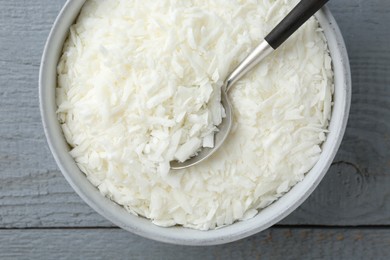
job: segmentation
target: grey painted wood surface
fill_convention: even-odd
[[[6,227],[112,226],[105,220],[88,207],[73,191],[59,172],[47,147],[40,120],[38,98],[38,74],[40,59],[46,37],[55,18],[65,0],[15,1],[0,0],[0,159],[0,226]],[[390,1],[382,0],[365,1],[333,0],[330,5],[344,35],[350,56],[353,80],[353,96],[350,119],[344,141],[333,165],[322,183],[310,198],[297,210],[281,223],[284,224],[347,225],[379,225],[390,224],[390,55],[389,43],[390,37]]]
[[[47,147],[40,120],[38,98],[38,70],[43,47],[51,26],[65,0],[12,1],[0,0],[0,258],[10,257],[20,251],[19,257],[30,252],[32,256],[47,256],[51,253],[63,258],[74,256],[78,253],[85,253],[85,257],[113,254],[114,249],[129,255],[141,256],[145,251],[152,257],[163,259],[167,256],[183,256],[187,253],[194,258],[198,256],[205,258],[213,256],[224,258],[228,256],[273,256],[281,258],[286,255],[284,245],[292,252],[289,256],[305,256],[309,258],[331,257],[352,255],[362,259],[366,256],[389,256],[390,234],[386,226],[390,225],[390,24],[390,0],[332,0],[330,6],[342,30],[350,55],[353,83],[353,93],[350,119],[343,143],[332,167],[318,188],[302,206],[279,224],[282,225],[369,226],[382,225],[376,229],[327,229],[321,230],[275,229],[227,246],[204,249],[176,250],[181,248],[148,241],[116,229],[106,228],[114,226],[93,211],[75,194],[59,171]],[[342,251],[346,247],[353,247],[357,251]],[[312,248],[320,245],[322,249],[313,253]],[[65,243],[73,253],[61,248]],[[13,228],[34,228],[34,230],[18,230]],[[82,227],[93,227],[102,229],[78,229]]]
[[[345,259],[364,260],[368,259],[385,260],[390,258],[390,230],[367,229],[363,230],[348,229],[272,229],[243,240],[225,245],[209,247],[195,247],[177,246],[159,243],[137,237],[119,229],[53,230],[18,230],[14,231],[4,230],[0,231],[0,259],[7,259],[135,259],[182,259],[191,260],[200,259],[204,260],[213,259],[235,260],[242,259],[279,259],[283,260],[296,259]]]

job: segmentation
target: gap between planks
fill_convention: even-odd
[[[346,226],[319,225],[275,225],[265,230],[260,232],[259,233],[274,229],[292,229],[301,230],[305,229],[318,230],[385,230],[390,229],[390,225],[368,225]],[[4,227],[0,227],[0,232],[5,230],[9,231],[16,230],[100,230],[98,229],[107,230],[123,230],[119,227],[101,226],[84,226],[86,227],[80,226],[81,227],[75,226],[76,227],[68,226],[61,226],[57,227],[22,227],[20,228],[16,227],[8,228]]]

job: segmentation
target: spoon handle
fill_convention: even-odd
[[[325,4],[330,0],[301,0],[287,16],[266,36],[265,39],[273,49],[277,48],[286,40],[313,15]]]
[[[244,75],[254,67],[262,60],[280,46],[286,40],[301,26],[324,5],[330,0],[301,0],[280,23],[276,26],[254,50],[248,55],[228,77],[226,81],[225,91],[228,92],[231,86]]]

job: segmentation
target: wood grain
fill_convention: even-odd
[[[177,246],[155,242],[135,236],[118,229],[41,230],[0,230],[0,259],[7,259],[134,259],[184,259],[188,260],[195,259],[201,259],[205,260],[212,259],[273,259],[277,260],[300,259],[371,259],[384,260],[390,258],[390,230],[367,229],[363,230],[337,229],[292,229],[272,229],[246,239],[225,245],[206,247],[197,247]]]
[[[41,0],[37,1],[17,0],[12,1],[0,0],[0,227],[6,228],[45,227],[109,227],[113,225],[102,218],[84,203],[72,190],[60,173],[47,147],[40,119],[38,99],[38,71],[44,43],[54,20],[65,0]],[[353,81],[353,95],[350,119],[344,141],[333,165],[324,180],[313,194],[301,207],[280,224],[329,225],[390,225],[390,55],[389,41],[390,37],[390,1],[382,0],[363,1],[336,0],[331,2],[330,6],[344,35],[350,56]]]

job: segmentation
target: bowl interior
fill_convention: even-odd
[[[123,207],[106,198],[91,184],[80,170],[68,152],[69,148],[64,137],[56,116],[55,90],[57,82],[56,68],[69,28],[74,22],[85,1],[77,0],[68,0],[57,19],[49,36],[42,58],[40,76],[40,106],[44,129],[51,150],[56,161],[64,176],[81,198],[95,210],[110,221],[124,229],[145,237],[156,240],[170,243],[186,245],[211,245],[231,242],[249,236],[265,229],[281,220],[301,204],[313,191],[327,171],[340,145],[345,129],[349,111],[351,92],[351,86],[350,71],[347,53],[342,36],[336,23],[328,8],[324,7],[316,15],[327,39],[333,62],[335,86],[334,103],[329,128],[330,132],[323,146],[323,151],[318,162],[305,177],[303,181],[294,186],[291,190],[278,200],[266,208],[260,211],[258,215],[251,219],[233,224],[229,226],[215,230],[205,231],[194,230],[181,227],[162,228],[153,224],[147,219],[129,214]]]

